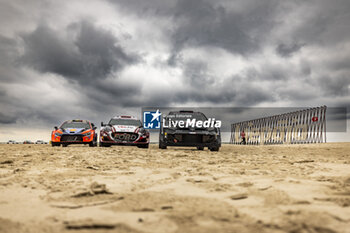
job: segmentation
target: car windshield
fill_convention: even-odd
[[[109,123],[111,125],[125,125],[136,126],[138,127],[142,125],[140,120],[130,119],[111,119]]]
[[[206,116],[202,113],[198,112],[192,112],[194,113],[188,112],[190,113],[184,112],[170,112],[166,117],[166,119],[170,119],[179,121],[180,120],[186,121],[188,119],[196,119],[198,122],[198,120],[203,121],[207,120]]]
[[[89,123],[85,122],[66,122],[62,124],[61,127],[62,128],[90,128],[90,127]]]

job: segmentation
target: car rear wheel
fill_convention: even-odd
[[[216,146],[208,148],[211,150],[209,151],[217,151],[215,152],[219,151],[219,146]]]
[[[197,150],[204,150],[204,147],[200,146],[199,147],[198,145]]]

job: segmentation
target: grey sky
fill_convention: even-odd
[[[65,119],[78,118],[89,119],[97,123],[119,113],[124,114],[130,113],[138,114],[142,106],[196,106],[209,107],[213,106],[240,107],[310,107],[323,105],[350,107],[350,0],[299,0],[289,1],[267,0],[122,0],[57,1],[41,0],[16,0],[12,1],[0,0],[0,141],[10,137],[24,127],[41,129],[45,132]]]

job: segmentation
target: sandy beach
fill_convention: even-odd
[[[133,147],[90,148],[85,146],[53,147],[49,145],[0,145],[0,232],[18,233],[23,232],[143,232],[155,233],[196,232],[287,232],[295,233],[314,232],[326,233],[341,232],[350,232],[350,143],[326,143],[324,144],[253,146],[235,145],[223,145],[220,152],[200,151],[190,148],[169,148],[165,150],[158,149],[158,145],[151,145],[149,149],[144,149]]]

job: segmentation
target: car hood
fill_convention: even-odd
[[[66,129],[62,129],[63,133],[72,134],[78,134],[83,132],[87,130],[86,128],[64,128]]]

